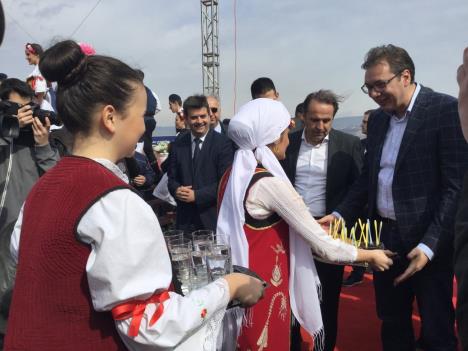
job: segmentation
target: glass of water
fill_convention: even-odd
[[[184,232],[181,230],[169,230],[162,233],[166,242],[166,245],[168,245],[168,242],[172,240],[180,240],[184,238]]]
[[[206,257],[208,273],[211,282],[227,274],[231,273],[232,270],[231,265],[231,257],[229,248],[225,245],[220,245],[216,244],[218,245],[213,245],[212,250]]]
[[[190,279],[190,288],[191,290],[195,290],[201,288],[205,286],[209,283],[208,272],[206,264],[201,263],[197,264],[193,263],[192,269],[192,273]]]
[[[213,233],[213,231],[209,230],[200,230],[192,233],[193,250],[200,253],[200,255],[199,256],[203,258],[203,263],[206,263],[204,259],[204,258],[211,250],[211,246],[212,248],[214,238]]]
[[[180,284],[181,288],[181,292],[185,295],[190,291],[190,282],[192,270],[192,260],[191,251],[192,253],[191,241],[186,239],[174,239],[168,243],[171,260],[172,265],[173,269],[174,278],[176,278]]]

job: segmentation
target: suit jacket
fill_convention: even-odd
[[[220,119],[219,124],[219,125],[221,129],[221,134],[225,135],[226,136],[227,136],[228,128],[228,124],[226,124],[222,121]]]
[[[362,167],[363,159],[363,155],[359,138],[336,130],[332,129],[329,134],[327,165],[326,196],[326,210],[329,214],[343,200],[350,187],[358,177]],[[286,152],[286,158],[281,163],[288,177],[294,186],[295,183],[296,169],[299,151],[302,141],[303,129],[289,134],[290,143]]]
[[[218,133],[213,130],[209,130],[202,145],[199,156],[196,169],[193,169],[192,160],[192,150],[191,133],[187,133],[178,136],[172,144],[169,157],[168,180],[168,187],[172,196],[176,198],[175,194],[178,187],[191,185],[195,192],[195,203],[186,203],[176,199],[177,205],[177,212],[176,223],[178,228],[183,229],[189,229],[190,225],[199,223],[201,221],[205,229],[216,230],[217,212],[216,205],[218,184],[222,176],[228,167],[232,164],[233,158],[233,152],[232,143],[222,134]]]
[[[399,234],[406,250],[409,251],[420,243],[426,244],[436,254],[439,249],[441,253],[451,249],[453,242],[453,224],[463,175],[468,163],[468,149],[462,135],[457,108],[457,100],[450,96],[435,92],[430,89],[422,87],[416,99],[408,120],[396,161],[392,187],[394,205]],[[370,116],[368,124],[367,150],[362,174],[352,188],[344,201],[335,209],[346,219],[352,216],[367,203],[370,218],[375,218],[377,214],[376,204],[378,180],[382,150],[391,117],[380,108]]]

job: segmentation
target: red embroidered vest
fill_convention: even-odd
[[[8,323],[4,350],[70,351],[79,350],[95,351],[126,350],[117,332],[110,312],[97,312],[93,309],[85,268],[92,247],[77,240],[76,229],[81,218],[87,210],[104,195],[114,190],[129,187],[106,168],[92,160],[79,157],[65,157],[39,180],[29,194],[24,206],[17,273]]]
[[[270,285],[265,291],[264,298],[251,308],[245,310],[247,322],[242,328],[238,341],[238,350],[244,351],[253,350],[290,350],[290,323],[291,313],[289,299],[289,225],[275,213],[262,221],[250,216],[244,206],[245,216],[244,230],[249,246],[249,268],[256,273]],[[246,198],[251,187],[261,178],[273,176],[263,168],[257,168],[247,190]],[[230,173],[230,168],[223,177],[220,183],[218,198],[218,203],[220,207]]]

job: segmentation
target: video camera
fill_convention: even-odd
[[[17,116],[18,110],[23,106],[17,103],[9,101],[0,101],[0,135],[4,137],[17,138],[20,133],[19,122]],[[47,117],[49,118],[50,124],[60,125],[61,123],[57,116],[55,112],[41,109],[39,105],[33,102],[29,102],[34,117],[38,117],[41,122],[44,126],[46,124],[45,119]],[[31,124],[21,129],[26,130],[31,130]]]

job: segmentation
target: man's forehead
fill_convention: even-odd
[[[189,112],[188,110],[187,114],[189,117],[194,116],[204,115],[208,114],[208,111],[206,107],[201,107],[203,108],[195,109],[189,109]]]
[[[391,73],[390,70],[391,72],[390,66],[387,61],[380,61],[366,69],[365,73],[365,77],[371,76],[376,74],[380,74]]]
[[[210,106],[215,105],[219,105],[219,101],[214,97],[211,97],[211,96],[207,98],[208,103]]]

